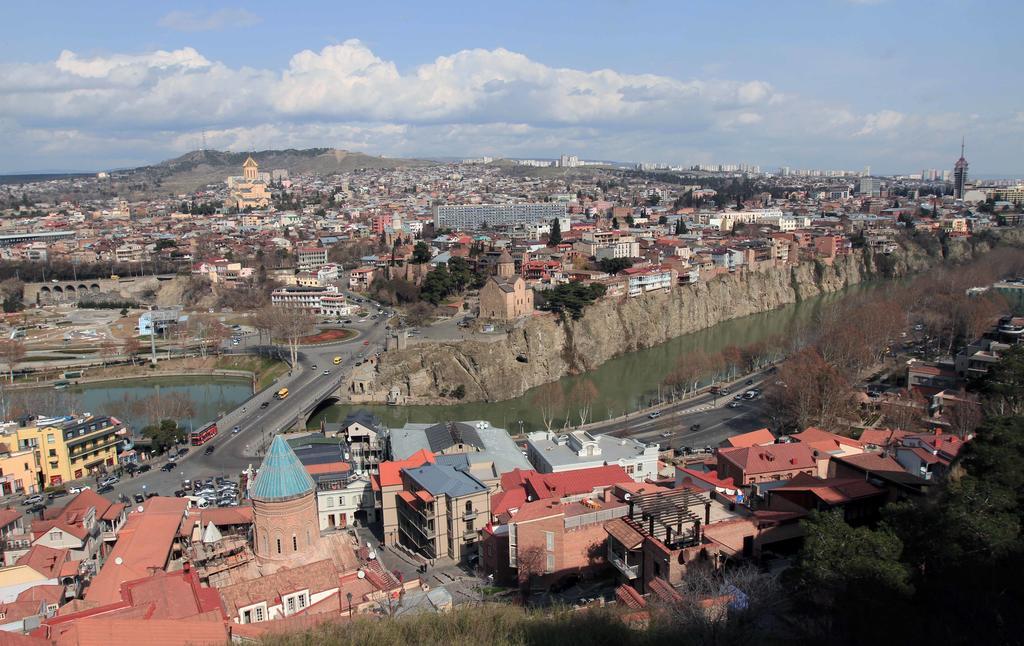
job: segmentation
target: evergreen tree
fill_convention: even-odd
[[[560,226],[560,222],[558,218],[554,218],[551,224],[551,228],[547,245],[551,247],[557,246],[562,242],[562,238]]]

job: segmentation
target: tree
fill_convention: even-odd
[[[123,351],[130,359],[133,365],[135,365],[137,355],[141,350],[142,348],[140,340],[135,336],[129,336],[125,341],[123,345]]]
[[[993,415],[1024,415],[1024,345],[1013,345],[1000,359],[995,365],[990,368],[982,387],[986,402],[986,407]]]
[[[98,352],[104,367],[115,357],[117,356],[118,347],[112,340],[105,340],[100,344]]]
[[[560,382],[550,382],[537,388],[530,401],[540,412],[546,430],[550,431],[555,417],[561,412],[565,405],[565,396]]]
[[[595,384],[589,379],[584,378],[578,381],[571,389],[569,399],[576,408],[580,421],[581,426],[585,425],[590,417],[593,405],[599,397],[599,392]]]
[[[854,409],[852,388],[846,378],[835,368],[827,363],[816,348],[807,348],[796,353],[780,367],[777,374],[778,382],[768,387],[765,394],[769,403],[778,413],[783,426],[803,429],[812,425],[832,429],[848,418]]]
[[[611,228],[616,231],[619,227],[619,223],[617,218],[613,216],[611,220]]]
[[[430,249],[426,242],[422,241],[418,241],[414,247],[412,255],[412,263],[417,264],[425,264],[431,260],[431,256]]]
[[[22,341],[15,339],[4,339],[0,341],[0,359],[7,365],[10,382],[13,383],[14,379],[13,375],[13,371],[17,363],[25,357],[26,351]]]
[[[562,241],[560,222],[559,218],[554,218],[551,223],[550,233],[548,239],[547,246],[552,247],[559,245]]]
[[[145,426],[141,431],[142,435],[150,439],[152,443],[153,450],[157,453],[162,453],[177,443],[186,439],[187,435],[184,429],[179,427],[177,423],[172,419],[162,419],[159,423],[155,423]]]
[[[598,261],[598,266],[601,271],[611,274],[617,274],[627,268],[632,267],[633,261],[628,258],[603,258]]]
[[[683,235],[688,233],[688,231],[685,222],[681,218],[676,220],[674,232],[675,235]]]

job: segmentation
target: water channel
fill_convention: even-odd
[[[252,395],[251,382],[248,378],[235,378],[204,376],[177,376],[161,378],[145,378],[92,383],[68,387],[66,391],[72,398],[80,411],[96,414],[111,414],[128,423],[137,431],[148,423],[145,413],[132,403],[150,401],[155,397],[185,397],[192,403],[192,415],[177,419],[181,425],[198,427],[217,418],[219,414],[232,410]]]
[[[730,345],[742,346],[793,332],[801,323],[813,319],[822,308],[841,299],[885,283],[856,285],[842,291],[816,297],[767,312],[727,321],[707,329],[678,337],[661,345],[620,356],[585,374],[562,378],[559,383],[568,394],[579,379],[590,379],[596,386],[600,395],[593,409],[591,420],[601,420],[651,405],[658,398],[659,386],[675,366],[680,357],[698,351],[715,353]],[[317,423],[322,419],[331,422],[341,421],[351,410],[362,409],[371,411],[391,427],[399,427],[408,422],[436,422],[452,420],[484,420],[513,432],[543,429],[539,411],[531,402],[532,390],[520,397],[493,403],[478,402],[450,405],[392,406],[336,405],[319,414],[312,422]]]

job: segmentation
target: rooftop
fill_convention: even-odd
[[[251,498],[262,501],[287,500],[299,497],[314,491],[315,483],[283,436],[278,435],[271,444],[249,493]]]

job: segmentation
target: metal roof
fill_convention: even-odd
[[[277,435],[265,457],[249,493],[250,497],[261,501],[278,500],[285,500],[299,497],[313,491],[315,487],[314,482],[288,443],[281,435]]]

